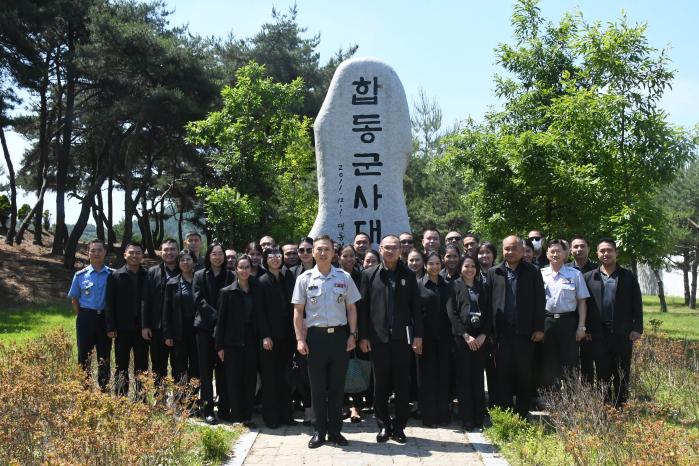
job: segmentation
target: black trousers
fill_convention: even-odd
[[[140,329],[136,330],[117,330],[117,335],[115,339],[115,360],[116,364],[115,381],[115,389],[118,395],[128,395],[129,385],[129,372],[128,374],[132,350],[133,352],[133,367],[137,393],[141,393],[141,384],[138,380],[138,375],[148,370],[147,345],[147,341],[142,338]]]
[[[212,332],[207,330],[197,329],[196,336],[196,344],[198,360],[200,381],[200,404],[203,415],[213,415],[214,402],[213,389],[214,373],[216,382],[216,389],[219,399],[218,408],[219,416],[223,415],[227,416],[229,412],[228,395],[226,387],[226,380],[224,364],[219,358],[215,349],[215,344]]]
[[[605,328],[602,334],[592,336],[592,340],[596,370],[597,380],[608,385],[607,400],[616,405],[624,404],[628,399],[628,386],[633,345],[628,334],[618,334],[609,329]]]
[[[349,335],[346,327],[335,327],[334,333],[328,333],[326,328],[310,327],[307,334],[307,342],[309,349],[307,360],[311,392],[312,405],[316,421],[315,430],[322,435],[328,433],[332,435],[340,433],[342,425],[342,407],[345,381],[349,358],[346,346]]]
[[[456,360],[456,392],[459,403],[459,416],[462,423],[471,423],[477,426],[482,426],[485,412],[484,370],[488,354],[485,345],[475,351],[471,350],[462,336],[453,336],[453,343]]]
[[[527,418],[533,383],[533,362],[534,344],[531,340],[531,335],[519,335],[515,333],[513,328],[502,328],[498,336],[496,355],[497,388],[499,394],[497,404],[505,408],[514,408],[515,412],[524,418]],[[516,396],[516,403],[513,402],[513,396]]]
[[[487,356],[485,368],[488,393],[488,407],[492,407],[496,404],[499,394],[497,388],[497,373],[496,369],[495,358],[497,347],[496,343],[491,338],[487,338],[484,346],[487,352]]]
[[[266,425],[272,425],[287,422],[293,418],[293,410],[291,394],[291,389],[288,378],[295,342],[290,339],[273,339],[273,350],[262,350],[260,356],[260,369],[262,381],[262,411],[263,419]]]
[[[90,353],[95,350],[98,363],[98,383],[103,392],[108,385],[110,374],[110,357],[112,341],[106,336],[104,313],[98,315],[96,310],[88,309],[81,309],[76,318],[76,329],[78,353],[78,362],[90,376],[91,375],[90,358]]]
[[[172,350],[172,370],[173,378],[176,383],[187,383],[193,378],[199,378],[199,364],[196,340],[196,330],[193,326],[193,316],[188,318],[184,316],[183,320],[182,339],[175,341]]]
[[[418,356],[420,368],[420,380],[419,385],[420,389],[419,402],[423,423],[430,425],[441,423],[448,423],[450,419],[450,383],[451,339],[447,338],[423,340],[422,355]]]
[[[580,343],[580,368],[582,377],[587,383],[592,384],[595,379],[594,356],[594,350],[592,340],[582,340]]]
[[[576,312],[564,315],[557,319],[547,316],[545,320],[545,333],[543,345],[544,365],[543,363],[544,373],[541,388],[550,387],[558,384],[566,372],[574,371],[578,369],[579,356],[579,343],[575,340],[578,321],[578,316]]]
[[[379,428],[385,427],[390,430],[399,431],[404,429],[407,422],[409,411],[410,385],[410,374],[411,360],[413,352],[411,346],[402,338],[398,340],[392,340],[387,343],[371,342],[375,379],[375,394],[374,398],[375,414]],[[395,418],[392,423],[389,416],[388,401],[392,387],[395,394]]]
[[[152,370],[156,377],[156,383],[160,384],[163,378],[167,376],[168,372],[168,364],[169,362],[174,379],[174,363],[173,348],[165,345],[162,329],[151,329],[152,334],[150,342],[147,343],[149,347]]]
[[[234,422],[248,421],[252,418],[257,378],[258,361],[260,348],[259,339],[255,335],[245,334],[245,346],[239,347],[225,347],[224,361],[226,381],[226,387],[228,391],[228,403],[231,417]]]

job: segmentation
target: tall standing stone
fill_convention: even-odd
[[[319,197],[319,210],[310,237],[326,234],[343,243],[351,242],[356,233],[362,231],[370,235],[372,243],[377,244],[384,235],[410,231],[403,189],[403,179],[412,148],[410,120],[407,99],[402,85],[395,71],[385,63],[375,58],[354,58],[345,61],[337,68],[314,126]]]

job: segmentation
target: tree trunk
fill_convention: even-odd
[[[65,195],[68,169],[70,162],[70,152],[73,126],[76,76],[74,64],[74,39],[75,31],[73,22],[69,20],[67,34],[67,53],[65,57],[66,83],[66,98],[62,137],[60,150],[56,154],[57,159],[56,166],[56,210],[55,233],[52,249],[53,254],[63,254],[66,240],[65,215]]]
[[[656,268],[654,267],[651,269],[657,281],[658,287],[658,295],[660,303],[661,312],[668,312],[666,300],[664,290],[664,284],[662,278],[662,273]]]
[[[37,212],[40,206],[43,205],[43,199],[46,191],[48,187],[48,180],[45,176],[43,183],[39,192],[39,197],[37,201],[34,206],[28,214],[23,220],[18,229],[16,237],[16,244],[20,245],[23,240],[23,236],[30,223],[32,218]]]
[[[159,232],[158,236],[155,241],[156,241],[156,246],[159,247],[164,239],[166,234],[165,229],[165,218],[164,220],[165,212],[165,201],[166,200],[162,199],[160,205],[160,211],[158,217]]]
[[[108,178],[107,199],[107,222],[108,235],[107,240],[108,252],[111,253],[112,252],[117,239],[114,231],[113,224],[113,179],[111,173]]]
[[[146,249],[149,257],[156,259],[157,257],[155,250],[152,233],[151,229],[150,222],[149,212],[147,206],[147,200],[144,194],[141,199],[141,208],[142,214],[140,218],[140,225],[143,241],[144,246]]]
[[[633,274],[638,280],[638,263],[636,259],[632,257],[630,262],[630,266]]]
[[[43,202],[43,191],[45,191],[49,145],[49,130],[48,101],[49,69],[52,53],[47,50],[45,61],[45,73],[42,78],[39,91],[40,97],[39,124],[39,162],[36,175],[37,197],[37,202],[32,210],[34,217],[35,224],[34,233],[34,244],[42,244],[42,224]],[[18,231],[18,241],[21,241],[24,232],[26,221],[23,222]]]
[[[184,249],[183,239],[183,224],[184,204],[184,200],[181,200],[180,205],[178,223],[178,238],[179,244],[182,249]]]
[[[13,245],[16,231],[17,211],[17,198],[15,173],[4,133],[4,129],[0,124],[0,143],[1,143],[6,164],[8,168],[8,174],[10,185],[10,200],[11,206],[10,219],[10,223],[5,242],[9,245]]]
[[[689,307],[690,299],[690,283],[689,279],[690,263],[690,254],[688,250],[682,252],[683,260],[681,265],[681,269],[683,273],[684,299],[684,305]]]
[[[92,213],[94,221],[95,221],[96,233],[97,238],[103,241],[105,240],[105,235],[104,226],[101,215],[98,213],[101,208],[99,198],[99,190],[98,193],[92,201]]]
[[[698,271],[699,267],[699,247],[695,254],[695,258],[691,266],[691,275],[692,279],[689,305],[690,309],[696,309],[697,280]]]

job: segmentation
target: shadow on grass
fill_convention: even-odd
[[[64,302],[54,302],[56,303],[26,305],[0,310],[0,339],[7,339],[8,336],[22,334],[26,337],[37,336],[49,327],[58,326],[67,327],[74,319],[70,305]]]

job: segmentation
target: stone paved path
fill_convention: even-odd
[[[300,464],[335,465],[349,466],[397,464],[404,465],[451,465],[455,466],[484,465],[480,457],[464,432],[457,429],[455,422],[446,428],[428,429],[412,419],[405,431],[409,441],[404,446],[393,441],[381,444],[375,442],[376,425],[370,417],[360,424],[343,423],[343,433],[350,442],[345,448],[327,444],[315,450],[308,449],[307,443],[312,433],[312,428],[303,426],[283,427],[273,430],[262,426],[261,419],[257,419],[259,432],[243,464],[248,465],[282,465],[286,466]]]

